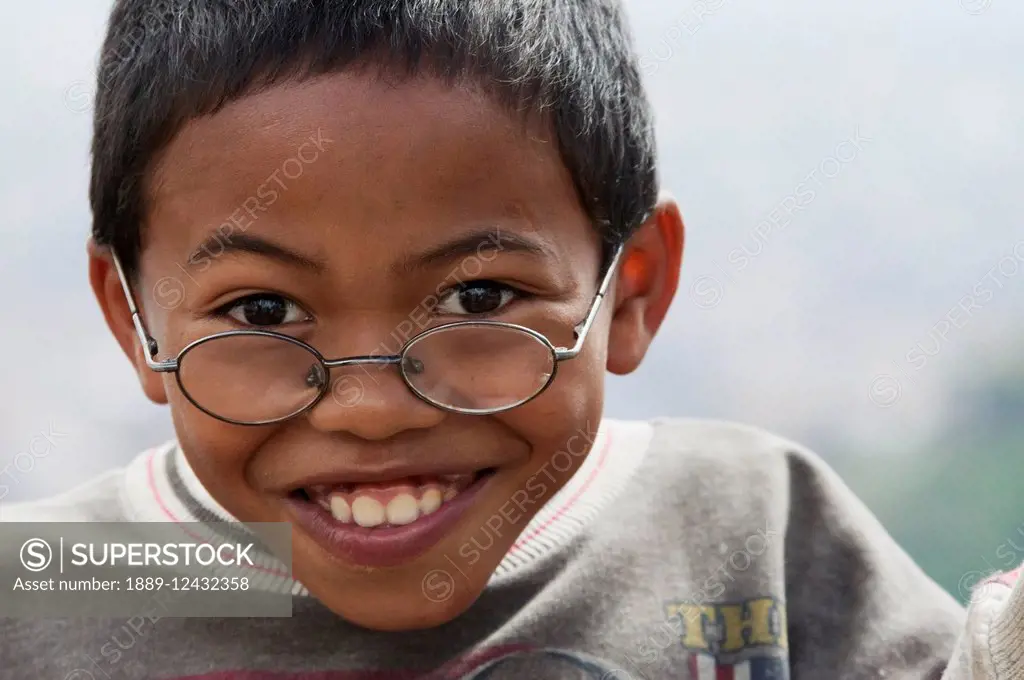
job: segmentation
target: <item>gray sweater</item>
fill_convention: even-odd
[[[755,429],[726,423],[688,420],[605,421],[584,466],[522,533],[479,600],[460,618],[437,629],[407,633],[379,633],[358,628],[335,616],[297,585],[292,619],[161,618],[128,626],[124,620],[0,620],[0,677],[4,680],[102,680],[124,678],[212,680],[530,679],[853,680],[938,680],[955,650],[966,618],[960,606],[913,563],[857,498],[819,458],[795,444]],[[128,466],[48,501],[0,507],[0,519],[11,521],[185,521],[230,518],[202,488],[174,444],[147,451]]]

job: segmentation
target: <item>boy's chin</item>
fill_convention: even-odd
[[[486,579],[477,587],[456,573],[455,578],[440,569],[424,574],[418,580],[410,575],[404,578],[398,576],[389,584],[386,579],[369,578],[370,583],[359,584],[359,577],[353,578],[351,587],[344,587],[337,583],[313,578],[304,583],[312,596],[340,617],[353,624],[367,629],[390,632],[408,631],[432,628],[448,623],[466,611],[480,595],[486,585]]]
[[[447,541],[408,563],[387,567],[369,567],[341,560],[327,552],[300,530],[293,544],[293,560],[294,576],[316,600],[346,621],[364,628],[382,631],[409,631],[436,627],[451,621],[469,609],[485,589],[501,557],[510,546],[493,545],[492,550],[479,555],[480,559],[474,563],[455,564],[447,555],[456,553],[446,549]]]

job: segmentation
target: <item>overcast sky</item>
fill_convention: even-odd
[[[628,3],[657,117],[663,185],[681,201],[688,230],[681,292],[645,366],[635,375],[609,381],[609,416],[686,415],[744,420],[819,446],[839,440],[866,454],[895,450],[928,438],[955,407],[957,391],[985,363],[1020,350],[1024,304],[1024,267],[1022,118],[1024,114],[1024,4],[1010,0],[859,0],[855,2],[808,0],[634,0]],[[110,3],[106,0],[41,0],[0,6],[3,108],[0,112],[0,195],[7,219],[0,221],[0,276],[7,295],[0,337],[0,489],[9,501],[59,491],[172,435],[166,412],[145,402],[127,363],[109,336],[88,290],[84,246],[89,226],[87,195],[89,127],[95,64]],[[48,432],[47,453],[13,461]]]

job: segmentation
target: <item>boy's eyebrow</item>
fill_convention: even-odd
[[[226,253],[235,252],[243,252],[266,256],[286,264],[297,266],[319,273],[326,269],[326,264],[320,261],[262,237],[249,234],[232,234],[226,238],[218,232],[211,232],[189,256],[185,266],[193,268],[205,259],[215,259]]]
[[[488,228],[459,236],[422,252],[401,258],[392,268],[395,272],[404,273],[425,268],[438,263],[475,255],[489,251],[499,251],[522,252],[545,257],[556,257],[555,251],[548,245],[537,240],[495,228]]]

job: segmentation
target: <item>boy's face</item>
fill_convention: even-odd
[[[137,296],[150,332],[159,341],[159,359],[172,357],[193,340],[221,331],[255,328],[274,330],[305,340],[328,358],[396,354],[405,340],[426,328],[454,320],[489,319],[520,324],[544,333],[556,346],[573,346],[572,329],[586,314],[599,280],[601,242],[580,204],[557,147],[544,125],[518,122],[484,95],[424,78],[391,85],[370,74],[344,73],[277,87],[232,103],[216,114],[189,122],[159,158],[150,181]],[[230,513],[246,522],[292,522],[294,575],[331,609],[352,622],[371,628],[397,630],[439,625],[471,605],[526,524],[580,466],[582,454],[560,470],[548,463],[555,452],[587,450],[601,419],[604,371],[628,372],[638,363],[674,292],[678,254],[639,253],[628,281],[615,283],[580,356],[559,364],[555,381],[539,397],[518,408],[492,416],[460,415],[434,408],[409,392],[394,366],[335,369],[334,388],[311,411],[282,423],[248,427],[225,423],[200,411],[184,397],[173,376],[148,370],[100,255],[94,255],[94,282],[115,333],[135,361],[149,398],[169,402],[182,448],[203,485]],[[660,208],[649,250],[681,248],[662,241],[681,226],[673,206]],[[447,254],[443,247],[457,238],[484,233],[479,246]],[[509,235],[536,248],[505,245]],[[213,373],[189,379],[218,381]],[[478,389],[491,389],[482,374]]]

